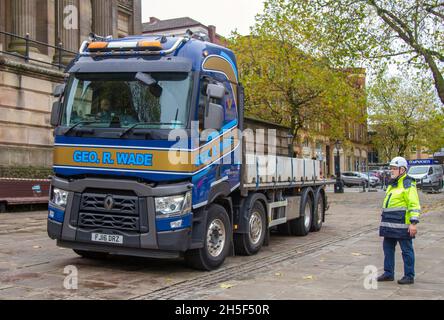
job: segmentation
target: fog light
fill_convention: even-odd
[[[182,226],[183,221],[181,220],[176,220],[178,221],[171,222],[170,225],[172,229],[179,228]]]

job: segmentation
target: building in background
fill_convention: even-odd
[[[310,124],[307,130],[301,132],[300,143],[295,145],[295,152],[298,157],[317,159],[325,162],[326,169],[326,173],[329,177],[335,174],[335,164],[334,160],[338,151],[335,146],[339,146],[340,165],[341,171],[367,171],[367,166],[369,162],[369,151],[368,126],[366,121],[361,123],[345,123],[345,139],[338,144],[323,133],[328,124],[321,122]],[[351,68],[343,71],[348,73],[350,83],[364,93],[366,82],[366,70],[362,68]],[[363,119],[367,119],[367,104],[355,106],[360,110]]]
[[[161,20],[155,17],[151,17],[149,22],[143,23],[143,34],[152,35],[180,36],[184,36],[189,29],[194,33],[202,33],[208,36],[208,41],[217,44],[222,45],[226,45],[224,38],[220,35],[216,33],[216,27],[212,25],[207,26],[195,20],[188,17],[174,18],[176,19]]]
[[[78,50],[82,41],[87,39],[91,32],[105,36],[122,37],[132,34],[141,34],[142,29],[141,16],[141,0],[0,0],[0,31],[24,37],[28,33],[30,39],[39,41],[45,44],[30,43],[29,56],[32,60],[27,61],[19,56],[25,54],[25,41],[0,32],[0,166],[9,167],[50,167],[52,163],[52,146],[53,142],[52,129],[49,124],[50,113],[53,100],[51,94],[55,85],[62,82],[65,76],[61,69],[50,63],[58,64],[60,54],[63,65],[68,64]],[[56,47],[60,42],[64,51],[49,47],[45,43]]]
[[[444,148],[441,148],[440,151],[434,153],[433,157],[436,159],[438,159],[443,165],[444,163]]]

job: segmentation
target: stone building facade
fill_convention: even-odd
[[[28,61],[10,54],[23,55],[25,51],[24,40],[0,33],[0,166],[15,167],[27,166],[48,167],[52,166],[52,154],[53,134],[49,122],[53,99],[51,94],[56,84],[63,82],[65,74],[58,68],[50,65],[58,60],[59,50],[39,44],[31,44],[29,54],[33,60]],[[73,52],[77,52],[82,41],[87,39],[91,32],[105,36],[111,35],[115,38],[142,33],[141,12],[141,0],[0,0],[0,31],[22,36],[29,34],[29,38],[54,46],[61,44],[63,49]],[[62,63],[66,65],[74,57],[74,53],[62,52]]]

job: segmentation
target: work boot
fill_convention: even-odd
[[[394,281],[394,277],[391,277],[385,274],[382,275],[377,278],[378,283],[379,282],[392,281]]]
[[[409,277],[405,277],[405,275],[402,279],[398,280],[398,284],[403,285],[415,284],[414,283],[414,279]]]

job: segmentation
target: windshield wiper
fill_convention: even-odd
[[[88,124],[100,123],[104,123],[105,122],[97,121],[83,121],[79,122],[69,127],[65,133],[64,134],[65,136],[69,133],[74,129],[81,125]]]
[[[132,131],[136,128],[143,125],[175,125],[178,123],[170,123],[152,122],[141,122],[133,125],[125,130],[120,134],[120,138],[124,137],[126,135]]]

